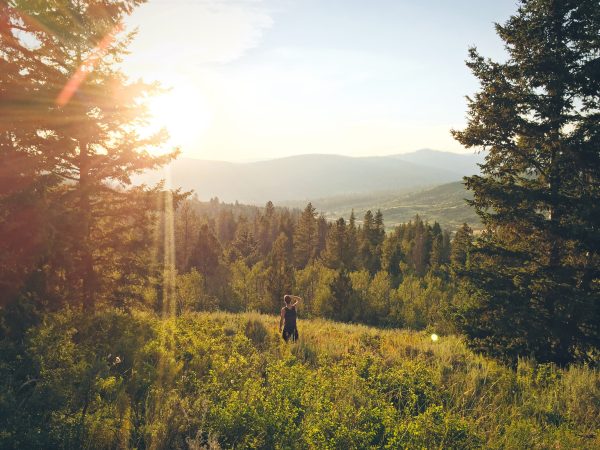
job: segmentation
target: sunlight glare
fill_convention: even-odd
[[[149,128],[155,131],[165,127],[169,134],[169,143],[176,146],[181,146],[183,151],[195,149],[199,144],[202,136],[210,125],[211,117],[205,98],[200,91],[194,84],[183,81],[179,81],[170,84],[172,88],[150,100],[148,106],[151,118]]]

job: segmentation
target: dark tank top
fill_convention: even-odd
[[[284,307],[285,311],[285,323],[284,328],[288,329],[292,329],[296,328],[296,319],[297,315],[295,306],[294,305],[291,309],[286,307]]]

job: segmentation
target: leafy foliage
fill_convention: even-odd
[[[416,448],[486,448],[561,447],[592,448],[598,444],[600,383],[599,373],[581,366],[563,370],[553,365],[521,361],[516,372],[469,352],[458,339],[449,336],[434,344],[425,334],[403,331],[385,331],[318,320],[303,322],[300,342],[285,345],[277,334],[275,316],[218,313],[184,314],[178,318],[159,319],[151,314],[105,310],[92,315],[66,310],[47,316],[44,322],[30,329],[19,348],[11,347],[0,367],[0,447],[5,448],[87,448],[91,447],[172,448],[206,447],[217,448]],[[14,343],[1,339],[3,350]]]

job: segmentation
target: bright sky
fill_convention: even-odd
[[[465,150],[450,137],[449,129],[464,127],[466,108],[465,95],[474,93],[479,85],[464,63],[469,45],[476,45],[485,56],[503,58],[503,47],[493,28],[493,22],[504,22],[516,9],[516,0],[150,0],[130,17],[129,25],[139,27],[139,33],[125,62],[125,68],[133,77],[159,81],[172,90],[151,104],[158,123],[165,124],[170,131],[172,143],[181,145],[184,156],[215,160],[246,161],[307,153],[332,153],[353,156],[383,155],[413,151],[422,148],[461,152]]]

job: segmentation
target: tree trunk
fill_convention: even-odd
[[[81,241],[80,246],[81,257],[82,303],[85,310],[90,311],[94,309],[95,291],[95,279],[91,241],[91,213],[90,190],[89,158],[88,151],[88,144],[83,138],[80,142],[79,181],[80,200],[79,209],[79,216],[81,229],[80,234]]]

